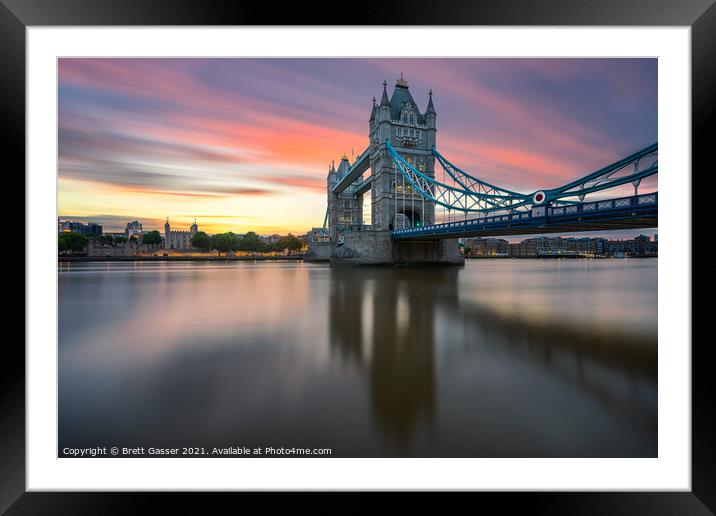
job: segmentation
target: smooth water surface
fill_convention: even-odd
[[[59,447],[127,446],[198,447],[257,446],[331,448],[334,456],[467,456],[472,457],[657,456],[657,259],[595,260],[580,259],[542,260],[496,259],[468,261],[463,268],[340,268],[297,262],[192,262],[62,263],[59,267]]]

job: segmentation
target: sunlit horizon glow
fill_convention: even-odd
[[[657,59],[74,59],[59,59],[58,205],[60,218],[102,223],[106,231],[122,231],[128,221],[139,220],[146,229],[160,229],[168,216],[174,229],[187,229],[195,217],[205,232],[303,233],[323,223],[326,206],[326,174],[330,162],[364,150],[368,143],[368,120],[373,96],[380,99],[383,79],[388,81],[390,96],[397,76],[402,72],[420,109],[424,111],[431,88],[438,119],[437,146],[443,155],[465,170],[499,186],[526,192],[558,186],[657,141]]]

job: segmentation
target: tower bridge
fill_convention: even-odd
[[[407,82],[401,74],[389,98],[385,80],[380,103],[374,97],[369,122],[369,145],[351,162],[344,154],[337,167],[331,163],[327,177],[327,208],[322,238],[310,240],[307,259],[330,259],[332,263],[365,264],[434,263],[443,264],[461,264],[464,260],[458,249],[458,239],[465,237],[580,232],[658,227],[658,194],[656,190],[639,194],[639,187],[653,182],[658,172],[658,145],[653,144],[611,164],[558,187],[522,193],[493,185],[462,170],[437,151],[437,115],[430,90],[427,107],[422,112],[412,97]],[[370,191],[371,199],[371,225],[363,222],[363,198]]]

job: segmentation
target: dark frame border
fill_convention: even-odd
[[[0,0],[0,94],[3,101],[2,132],[5,162],[11,158],[6,181],[16,181],[15,190],[25,192],[25,181],[15,170],[25,170],[25,30],[26,26],[61,25],[231,25],[294,24],[299,21],[312,25],[332,25],[349,20],[357,25],[632,25],[691,26],[692,37],[692,168],[712,169],[710,134],[716,119],[716,0],[601,0],[514,0],[510,2],[454,0],[395,0],[367,5],[332,21],[319,20],[310,15],[305,2],[276,6],[270,3],[210,0]],[[714,405],[709,395],[716,387],[708,356],[706,341],[692,348],[692,492],[682,493],[657,492],[643,493],[480,493],[481,503],[499,504],[501,510],[528,506],[530,513],[569,514],[643,513],[656,514],[716,514],[716,430]],[[25,351],[18,341],[5,338],[0,381],[0,511],[12,514],[48,514],[126,512],[146,509],[147,501],[162,503],[162,510],[188,511],[189,494],[131,493],[25,493]],[[209,500],[208,494],[195,495],[204,510],[208,501],[228,502],[235,494],[221,494]],[[26,305],[16,301],[6,321],[19,321]],[[2,256],[6,271],[17,270],[17,259]],[[18,299],[25,300],[25,288],[18,285]]]

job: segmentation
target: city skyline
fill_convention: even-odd
[[[576,233],[543,233],[538,236],[527,234],[523,235],[495,237],[460,237],[460,241],[469,240],[503,240],[510,243],[518,243],[528,240],[540,238],[562,238],[567,240],[582,239],[586,238],[591,239],[595,239],[604,238],[616,241],[626,240],[630,240],[638,236],[645,236],[653,240],[658,236],[658,228],[642,230],[638,229],[613,232],[596,231],[592,232]],[[136,234],[141,234],[156,230],[163,236],[164,227],[150,227],[137,230],[132,228],[137,225],[144,226],[140,221],[127,221],[123,229],[117,230],[113,229],[108,231],[100,224],[103,234],[115,235],[127,233],[127,229],[131,229]],[[58,225],[63,227],[78,223],[83,224],[81,221],[62,220],[58,217]],[[280,236],[278,233],[271,234],[259,234],[260,238],[265,238]],[[308,234],[299,234],[294,236],[304,237]],[[90,221],[89,225],[97,226],[97,224]],[[92,233],[90,229],[84,231]],[[168,219],[163,222],[169,222]],[[181,227],[179,231],[184,230]],[[71,231],[70,228],[65,231]]]
[[[432,88],[438,121],[438,148],[463,168],[484,179],[525,192],[555,186],[604,165],[657,140],[656,59],[60,59],[59,70],[59,217],[97,221],[109,231],[119,230],[129,221],[140,218],[148,228],[161,227],[167,215],[178,227],[187,227],[198,217],[209,232],[303,233],[323,222],[326,201],[325,178],[330,162],[366,148],[372,95],[379,98],[385,78],[391,91],[396,77],[402,72],[419,107],[424,110]]]

